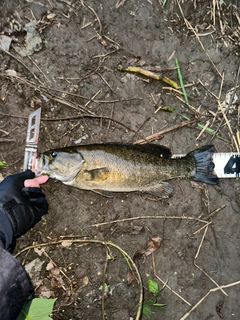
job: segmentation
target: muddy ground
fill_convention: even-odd
[[[227,92],[235,87],[239,63],[240,43],[240,10],[238,2],[226,0],[221,6],[219,1],[182,1],[168,0],[164,8],[158,0],[116,0],[100,1],[42,0],[36,1],[2,0],[0,6],[1,11],[0,32],[12,40],[9,52],[0,52],[1,93],[0,110],[1,160],[7,161],[7,168],[0,170],[3,176],[22,171],[28,115],[38,108],[43,108],[39,144],[39,151],[72,145],[83,136],[82,143],[108,142],[112,141],[135,142],[157,132],[179,125],[185,121],[181,114],[196,122],[162,134],[155,142],[170,147],[173,154],[186,153],[202,145],[208,144],[213,135],[205,131],[196,141],[200,133],[197,123],[206,124],[216,131],[223,117],[218,104],[225,101]],[[139,284],[135,280],[131,285],[127,284],[128,265],[121,252],[110,244],[106,248],[103,241],[110,241],[132,257],[136,251],[142,249],[153,236],[163,238],[161,246],[154,254],[154,259],[150,256],[140,261],[140,272],[145,289],[145,300],[153,297],[147,290],[147,280],[152,279],[162,287],[167,280],[169,288],[164,288],[157,301],[166,305],[163,311],[154,310],[150,319],[240,319],[239,196],[239,181],[235,179],[221,179],[218,186],[211,186],[184,180],[171,181],[174,188],[174,195],[171,199],[160,200],[148,195],[136,193],[129,194],[119,193],[110,198],[91,192],[78,190],[52,180],[47,182],[43,188],[49,202],[49,214],[36,226],[18,241],[14,254],[24,251],[18,256],[24,265],[32,262],[41,267],[37,274],[31,273],[37,297],[57,298],[52,315],[52,319],[102,319],[105,313],[105,319],[138,319],[137,309],[140,293]],[[226,117],[230,123],[223,122],[220,131],[221,135],[214,138],[213,142],[218,152],[237,151],[232,136],[236,134],[239,122],[238,105],[237,100]],[[165,76],[179,83],[175,62],[176,57],[179,62],[190,105],[186,104],[180,87],[176,91],[165,83],[137,74],[117,71],[117,67],[139,66],[146,69],[150,66],[155,73]],[[24,58],[18,51],[26,44],[27,31],[23,28],[31,21],[36,23],[35,29],[37,41]],[[27,247],[44,242],[45,247],[32,249]],[[171,113],[160,109],[166,106],[174,108]],[[106,288],[103,300],[101,287],[103,283]],[[75,241],[58,243],[68,238]],[[218,286],[226,286],[221,292]],[[88,243],[89,239],[100,242]],[[235,93],[240,96],[238,86]]]

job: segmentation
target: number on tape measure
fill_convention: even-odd
[[[224,173],[227,174],[233,174],[235,173],[237,178],[238,176],[239,178],[240,170],[240,156],[236,155],[238,156],[231,156],[228,161],[224,168]]]

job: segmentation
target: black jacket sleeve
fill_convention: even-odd
[[[9,320],[15,320],[20,312],[29,295],[33,293],[33,287],[29,277],[24,268],[17,259],[13,257],[10,253],[1,247],[0,248],[0,319]]]

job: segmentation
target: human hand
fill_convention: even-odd
[[[35,174],[29,170],[18,174],[9,176],[3,180],[0,184],[0,223],[1,221],[1,212],[7,217],[11,225],[12,229],[12,237],[18,237],[25,233],[37,223],[41,219],[42,215],[46,214],[48,210],[48,204],[43,193],[40,188],[40,185],[48,180],[48,176],[42,176],[35,178]],[[7,223],[2,223],[5,225]]]

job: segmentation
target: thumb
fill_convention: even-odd
[[[39,188],[41,184],[43,184],[47,181],[49,177],[46,175],[42,175],[44,176],[40,176],[33,179],[28,179],[24,181],[24,187],[35,187]]]

